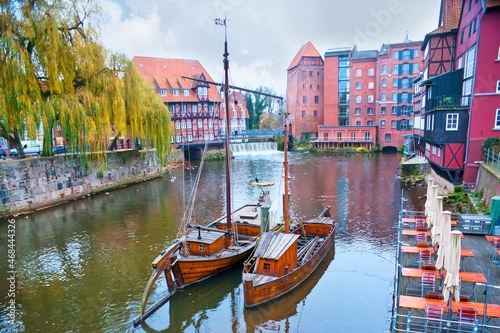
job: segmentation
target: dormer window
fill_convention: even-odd
[[[208,94],[208,88],[206,87],[198,87],[198,95],[201,96],[207,96]]]
[[[185,96],[189,96],[190,95],[189,90],[190,89],[183,89],[183,95]]]
[[[179,89],[174,89],[172,90],[173,96],[179,96]]]
[[[160,89],[160,95],[163,96],[167,96],[167,89]]]

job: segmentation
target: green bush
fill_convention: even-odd
[[[454,191],[455,193],[459,193],[464,192],[464,187],[462,186],[455,186]]]
[[[378,145],[374,146],[371,147],[371,152],[381,152],[382,150],[380,146]]]
[[[499,153],[500,149],[500,138],[498,137],[494,137],[496,138],[488,138],[485,142],[483,146],[483,154],[487,154],[488,149],[492,149]]]

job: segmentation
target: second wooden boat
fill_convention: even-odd
[[[254,307],[281,296],[291,291],[307,278],[319,264],[334,244],[335,232],[335,224],[329,213],[330,207],[327,207],[319,217],[303,223],[287,234],[271,232],[263,233],[253,256],[244,263],[243,281],[244,289],[244,299],[246,307]]]
[[[289,178],[288,174],[287,133],[287,125],[285,120],[284,143],[285,198],[284,211],[285,233],[265,232],[262,236],[252,257],[244,263],[244,269],[242,277],[244,288],[244,301],[246,307],[253,307],[264,303],[286,294],[295,288],[312,273],[334,244],[335,232],[335,223],[330,214],[330,206],[326,207],[322,213],[315,219],[300,223],[289,231],[288,192],[288,184]]]

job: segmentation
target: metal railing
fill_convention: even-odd
[[[403,218],[413,218],[417,216],[424,216],[424,212],[418,211],[408,211],[402,208],[405,201],[402,190],[401,196],[401,208],[398,216],[397,227],[397,245],[395,265],[394,292],[394,300],[392,313],[391,332],[405,332],[410,333],[415,332],[479,332],[483,333],[490,332],[500,332],[500,327],[489,325],[486,316],[478,316],[474,323],[459,322],[456,316],[447,312],[443,316],[449,318],[437,319],[432,319],[419,316],[414,316],[411,309],[404,309],[399,307],[399,300],[401,285],[403,262],[402,242]],[[486,287],[485,310],[488,303],[488,288],[500,288],[489,284],[489,282],[487,284],[477,283]],[[452,214],[452,219],[456,220],[460,220],[460,214]],[[490,276],[488,272],[488,281],[490,280]]]
[[[359,138],[348,138],[350,137],[345,138],[331,137],[333,138],[327,137],[329,138],[320,137],[318,138],[311,139],[311,141],[318,142],[328,142],[343,143],[362,142],[373,142],[373,138],[372,137],[368,138],[363,137]]]
[[[496,169],[496,173],[499,174],[500,172],[500,152],[496,152],[493,149],[489,148],[484,156],[485,164],[489,165],[493,170],[494,172]]]
[[[439,109],[449,109],[464,108],[468,108],[470,103],[470,96],[454,95],[456,96],[439,96],[435,97],[428,101],[427,100],[426,110]]]

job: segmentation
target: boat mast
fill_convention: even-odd
[[[226,18],[222,19],[215,19],[215,25],[223,25],[225,29],[224,57],[223,64],[224,62],[224,70],[225,80],[224,91],[225,107],[225,111],[226,125],[225,123],[226,141],[226,156],[225,160],[226,176],[226,226],[228,232],[231,232],[232,227],[231,216],[231,196],[230,173],[230,142],[229,119],[229,96],[228,91],[229,87],[228,80],[228,73],[229,65],[227,45],[227,31]]]
[[[287,121],[287,113],[285,112],[284,135],[284,176],[285,180],[284,187],[284,215],[285,229],[285,233],[288,234],[289,232],[289,196],[288,191],[289,193],[288,186],[288,162],[287,149],[288,144]]]

